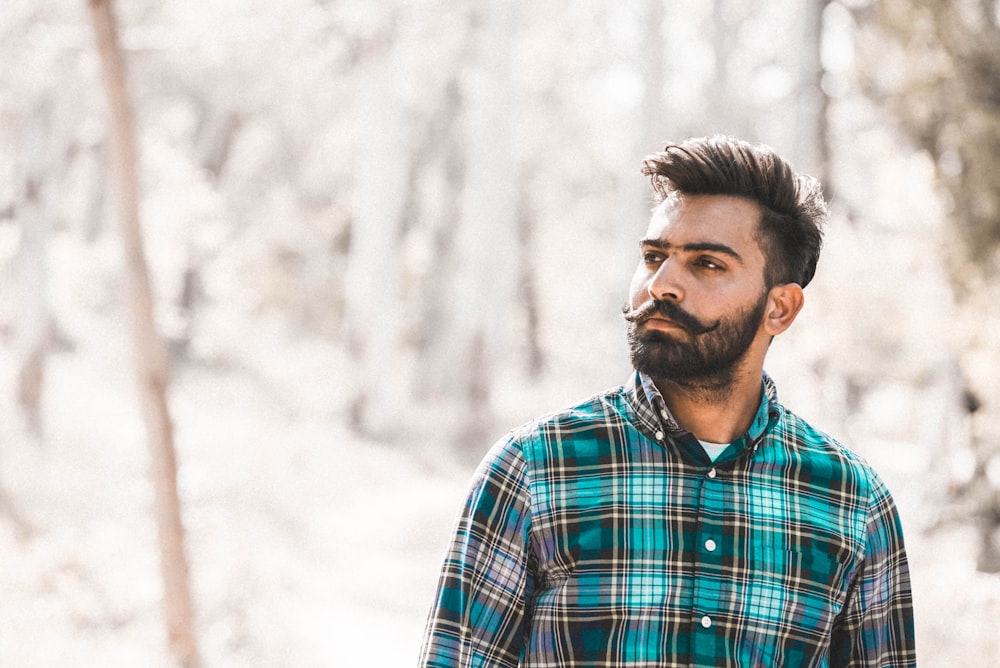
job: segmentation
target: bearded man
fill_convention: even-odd
[[[790,327],[804,304],[803,289],[814,275],[828,211],[816,180],[797,173],[771,149],[722,136],[669,145],[643,163],[658,200],[644,237],[624,314],[634,374],[626,384],[515,429],[495,445],[477,471],[445,562],[422,648],[422,667],[826,666],[915,666],[914,635],[909,573],[897,511],[887,488],[865,460],[780,405],[774,383],[762,369],[770,341]]]

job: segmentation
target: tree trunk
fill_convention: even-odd
[[[663,0],[645,0],[637,5],[623,5],[623,9],[634,10],[641,37],[630,56],[637,71],[641,72],[643,92],[630,124],[630,144],[618,171],[621,177],[618,193],[618,222],[612,226],[613,243],[607,254],[609,273],[613,278],[608,288],[605,310],[607,317],[616,327],[621,328],[620,309],[627,299],[627,286],[638,261],[638,242],[650,218],[652,201],[649,180],[641,175],[642,160],[645,156],[663,149],[667,141],[681,139],[672,135],[677,129],[671,126],[671,116],[666,113],[663,97],[665,48],[664,35],[665,10]],[[630,370],[626,355],[605,355],[607,362],[606,376],[616,382],[620,382]]]
[[[177,469],[172,424],[166,397],[167,369],[165,350],[155,325],[152,289],[143,247],[139,217],[138,161],[136,153],[132,113],[128,98],[124,63],[118,40],[116,23],[110,0],[89,0],[88,5],[97,43],[111,124],[112,155],[117,177],[120,221],[125,253],[128,293],[139,395],[151,453],[151,466],[155,511],[158,530],[168,649],[181,667],[194,668],[200,664],[194,629],[194,612],[189,583],[177,483]]]
[[[48,295],[49,279],[48,247],[51,234],[50,212],[45,199],[46,176],[52,174],[50,134],[51,110],[49,105],[42,103],[29,120],[21,152],[21,160],[23,167],[23,191],[18,217],[22,231],[19,258],[20,307],[16,333],[18,366],[17,377],[17,399],[29,430],[38,437],[42,431],[41,404],[46,359],[52,342],[52,329]]]
[[[528,210],[526,205],[521,205],[518,215],[518,231],[519,253],[521,260],[518,264],[518,300],[521,304],[524,313],[526,329],[526,370],[529,378],[536,381],[540,379],[544,370],[545,358],[541,343],[541,328],[538,279],[533,260],[536,254],[535,230],[536,216]]]
[[[465,113],[466,95],[456,74],[446,87],[441,109],[436,112],[425,145],[414,155],[414,164],[425,156],[436,156],[442,173],[444,191],[449,194],[441,198],[432,218],[434,222],[433,244],[434,270],[428,276],[425,301],[422,311],[419,335],[418,376],[421,380],[415,388],[416,395],[423,400],[440,396],[446,393],[453,378],[447,361],[450,355],[445,338],[440,334],[448,329],[447,324],[451,315],[451,297],[456,278],[454,268],[458,251],[456,247],[456,234],[461,218],[459,194],[463,190],[467,171],[467,155],[460,125]],[[466,62],[472,58],[471,50],[466,48],[456,62]]]
[[[748,117],[740,107],[744,98],[741,85],[734,85],[731,73],[731,62],[739,45],[735,37],[737,28],[730,17],[730,0],[712,0],[711,41],[714,58],[714,69],[707,96],[709,107],[705,115],[713,132],[720,132],[737,136],[748,136]]]
[[[453,373],[452,395],[461,412],[459,437],[471,444],[485,439],[493,428],[491,398],[498,362],[508,351],[511,318],[516,295],[518,183],[515,138],[516,116],[516,90],[513,83],[514,54],[518,40],[518,20],[515,2],[485,3],[477,8],[476,66],[470,81],[468,117],[469,137],[468,170],[460,201],[461,223],[456,233],[455,280],[448,330],[444,334],[450,358],[441,362]]]
[[[828,197],[832,194],[832,184],[830,168],[831,156],[828,119],[829,97],[823,87],[824,69],[821,56],[823,46],[824,12],[830,0],[809,0],[802,5],[803,17],[803,39],[799,53],[799,100],[797,112],[797,132],[793,146],[799,147],[798,167],[820,180]]]
[[[626,300],[626,286],[637,261],[638,242],[651,214],[650,182],[640,174],[643,157],[664,148],[666,141],[680,139],[671,135],[672,129],[663,103],[664,61],[665,54],[664,31],[665,12],[662,0],[644,0],[638,7],[636,18],[640,25],[641,40],[637,44],[632,56],[635,67],[642,75],[643,92],[632,123],[631,146],[621,171],[620,203],[622,224],[614,225],[616,240],[614,302],[613,306],[616,311]]]
[[[401,308],[400,294],[402,225],[408,185],[407,116],[404,93],[406,58],[398,20],[393,20],[384,53],[373,55],[378,59],[364,78],[359,103],[358,157],[348,263],[345,282],[344,335],[355,368],[350,419],[353,427],[360,432],[375,437],[389,437],[397,429],[403,394],[399,360]]]

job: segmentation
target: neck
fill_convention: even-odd
[[[701,440],[717,443],[730,443],[746,433],[758,410],[761,396],[760,386],[762,369],[750,364],[750,369],[744,367],[729,374],[724,385],[720,379],[700,379],[694,382],[679,383],[669,380],[653,379],[678,425]]]

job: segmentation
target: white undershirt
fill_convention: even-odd
[[[725,449],[729,447],[729,443],[723,444],[710,442],[699,440],[699,442],[712,461],[713,462],[720,456]]]

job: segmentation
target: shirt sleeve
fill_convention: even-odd
[[[908,668],[916,666],[913,613],[909,571],[898,513],[889,492],[879,479],[875,478],[865,537],[865,555],[844,607],[835,623],[831,640],[830,667]]]
[[[419,666],[427,668],[463,668],[475,666],[517,667],[522,649],[527,608],[535,585],[529,562],[530,500],[525,459],[515,441],[505,440],[495,445],[476,473],[466,502],[457,520],[451,545],[442,568],[434,603],[428,619]]]

